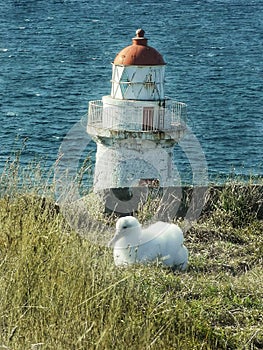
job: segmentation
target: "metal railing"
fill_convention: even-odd
[[[88,120],[88,126],[92,126],[98,128],[102,128],[114,130],[141,131],[163,131],[174,130],[182,124],[186,122],[187,115],[186,108],[186,104],[179,102],[169,100],[169,102],[166,107],[159,107],[127,106],[121,106],[115,105],[107,106],[103,106],[102,100],[89,101]]]

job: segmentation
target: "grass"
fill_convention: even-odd
[[[16,191],[17,177],[13,176],[2,175],[0,206],[0,349],[57,349],[167,349],[263,349],[263,311],[262,300],[263,294],[262,259],[263,247],[262,243],[263,221],[256,216],[255,206],[262,198],[251,184],[247,184],[242,193],[234,191],[236,184],[229,184],[218,194],[210,212],[202,217],[186,234],[186,245],[190,251],[189,267],[185,273],[175,273],[157,266],[139,266],[123,269],[115,268],[111,249],[95,244],[80,236],[70,227],[61,213],[57,209],[52,198],[52,189],[43,181],[41,190],[39,176],[37,182],[31,178],[29,187],[27,180],[21,191]],[[138,215],[141,219],[150,217],[151,206],[148,202]],[[43,201],[43,188],[49,193]],[[107,226],[115,225],[106,217]],[[8,171],[15,171],[11,165]]]

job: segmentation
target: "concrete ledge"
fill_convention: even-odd
[[[215,185],[199,187],[188,186],[160,188],[152,188],[144,186],[138,187],[110,188],[99,192],[98,195],[105,205],[105,212],[115,214],[121,216],[132,214],[138,210],[140,205],[144,204],[149,199],[156,199],[160,201],[156,215],[162,219],[174,219],[182,218],[191,220],[195,220],[208,214],[215,209],[218,204],[222,205],[222,196],[224,196],[225,205],[229,207],[225,209],[231,210],[231,204],[245,210],[249,209],[251,213],[255,213],[258,219],[263,219],[263,185],[251,184],[227,184],[225,185]]]

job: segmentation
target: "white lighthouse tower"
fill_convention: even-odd
[[[147,40],[144,36],[144,31],[140,28],[136,33],[136,37],[132,39],[132,45],[126,47],[118,53],[112,65],[111,95],[103,96],[102,100],[90,101],[89,106],[87,132],[95,141],[97,145],[96,161],[94,179],[94,192],[110,189],[133,187],[151,183],[157,183],[162,187],[174,186],[175,182],[173,167],[173,148],[185,132],[186,105],[181,102],[177,102],[165,97],[164,86],[165,63],[160,53],[153,48],[147,45]]]

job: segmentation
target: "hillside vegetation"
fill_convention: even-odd
[[[54,349],[58,350],[73,349],[181,349],[263,349],[263,310],[262,241],[263,223],[255,209],[255,204],[262,200],[251,184],[246,184],[244,194],[235,192],[231,184],[218,194],[218,200],[211,204],[211,210],[186,232],[185,236],[190,255],[188,270],[183,273],[173,272],[160,266],[136,266],[122,269],[114,267],[112,251],[105,246],[94,244],[84,237],[80,237],[68,224],[52,198],[52,188],[48,189],[49,194],[43,200],[43,193],[47,186],[41,187],[41,180],[27,181],[18,188],[16,174],[10,175],[2,174],[0,206],[0,349]],[[146,204],[137,215],[141,220],[150,215],[151,205]],[[114,227],[115,221],[107,216],[107,225]]]

